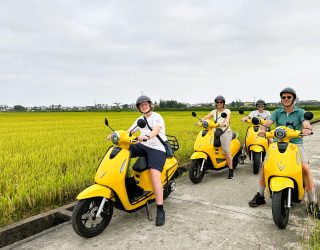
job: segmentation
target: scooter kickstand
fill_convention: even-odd
[[[150,212],[150,205],[148,201],[146,204],[146,206],[147,216],[149,221],[153,221],[152,214]]]

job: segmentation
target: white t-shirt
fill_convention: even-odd
[[[231,113],[229,109],[224,109],[221,113],[216,109],[212,111],[211,112],[212,118],[214,121],[215,122],[220,124],[224,123],[225,119],[226,118],[222,118],[221,115],[222,113],[226,113],[227,115]],[[232,131],[230,125],[231,124],[228,124],[224,126],[220,126],[220,128],[227,131]],[[227,130],[226,129],[227,127]]]
[[[259,110],[255,110],[253,111],[248,115],[250,118],[257,117],[264,119],[268,119],[271,115],[269,111],[265,110],[262,111],[264,112],[259,112]]]
[[[152,128],[157,125],[161,126],[160,127],[160,130],[158,135],[162,138],[163,141],[167,141],[167,138],[165,134],[165,124],[163,119],[161,115],[155,112],[152,112],[150,117],[147,118],[147,121],[150,127]],[[165,152],[165,149],[163,145],[157,137],[153,137],[155,138],[150,139],[145,142],[141,141],[140,143],[150,148],[158,150]],[[149,135],[151,131],[148,127],[147,125],[143,128],[138,127],[132,131],[135,132],[140,130],[142,136],[143,135]],[[142,114],[137,120],[136,120],[130,128],[130,132],[137,124],[138,119],[144,119]]]

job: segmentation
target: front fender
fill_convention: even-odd
[[[207,161],[208,155],[203,152],[195,152],[191,155],[190,159],[206,159]]]
[[[107,187],[97,184],[95,184],[91,186],[82,191],[77,197],[77,200],[80,200],[95,197],[103,197],[109,199],[113,196],[113,191]]]
[[[262,146],[258,145],[252,145],[249,149],[249,151],[258,152],[256,153],[264,152],[264,148]]]
[[[273,177],[270,181],[270,187],[271,191],[277,192],[283,190],[287,188],[294,188],[294,182],[290,179],[286,177]]]

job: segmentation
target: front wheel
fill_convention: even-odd
[[[261,152],[257,153],[259,152],[253,152],[253,172],[254,174],[258,174],[259,172],[260,167],[261,163],[261,158],[262,154]]]
[[[206,160],[204,159],[195,159],[191,161],[191,164],[189,168],[189,177],[191,181],[195,184],[200,183],[202,180],[204,176],[206,169]]]
[[[283,190],[281,191],[272,193],[272,211],[273,219],[278,228],[283,229],[287,226],[289,217],[289,209],[287,206],[288,193],[287,190]]]
[[[72,218],[72,225],[75,232],[80,236],[88,238],[93,237],[101,233],[108,225],[112,217],[113,211],[113,206],[112,201],[106,200],[102,211],[99,218],[95,217],[103,198],[101,197],[93,197],[95,198],[86,199],[78,201],[75,206],[73,211]]]

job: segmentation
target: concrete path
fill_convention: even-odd
[[[115,210],[113,219],[105,231],[100,235],[91,239],[84,239],[74,233],[70,222],[57,226],[37,235],[4,248],[7,249],[122,249],[303,249],[303,238],[309,236],[313,223],[306,215],[304,202],[295,205],[290,212],[289,224],[285,230],[281,230],[276,227],[272,219],[270,198],[266,198],[267,204],[258,208],[250,208],[247,203],[257,191],[258,176],[252,174],[252,164],[248,161],[243,165],[239,165],[236,171],[236,177],[232,180],[227,180],[227,170],[207,173],[202,183],[195,185],[185,176],[178,179],[176,191],[165,201],[165,206],[167,222],[163,227],[156,227],[153,222],[147,220],[145,209],[132,214]],[[305,139],[305,145],[312,168],[317,187],[320,183],[320,174],[319,170],[320,160],[318,145],[320,145],[320,124],[314,126],[314,136]],[[155,215],[155,207],[153,203],[152,211]]]

